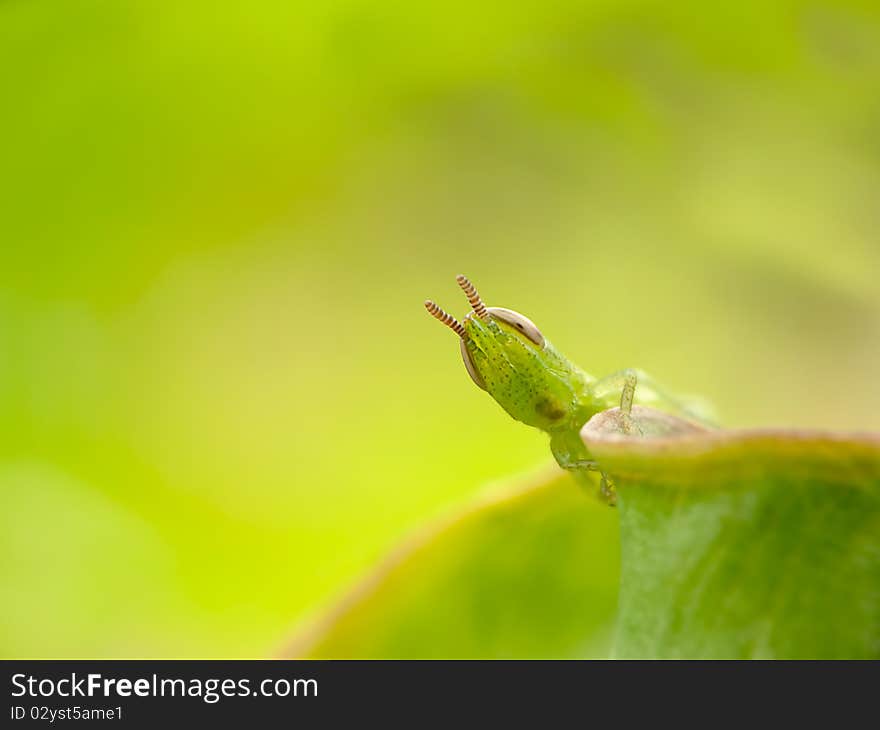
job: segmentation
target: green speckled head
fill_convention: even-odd
[[[586,384],[585,374],[559,353],[530,320],[512,310],[485,306],[471,283],[462,275],[457,279],[468,298],[473,311],[460,323],[431,302],[425,302],[429,312],[460,335],[462,355],[467,369],[476,384],[486,390],[514,419],[549,432],[572,428],[571,423],[581,417],[581,402]]]

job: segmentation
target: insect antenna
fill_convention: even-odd
[[[489,320],[489,315],[482,301],[473,284],[465,276],[460,274],[455,279],[466,295],[472,308],[478,317],[483,320]]]
[[[463,339],[467,339],[467,334],[463,326],[456,318],[446,312],[431,300],[425,300],[424,305],[429,314],[454,331]]]

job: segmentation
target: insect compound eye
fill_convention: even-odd
[[[460,348],[465,367],[468,373],[477,386],[484,390],[487,390],[485,384],[474,364],[465,339],[460,339]]]
[[[488,307],[487,310],[492,316],[515,328],[531,341],[539,347],[543,348],[545,343],[544,337],[533,322],[523,315],[509,309],[498,307]]]

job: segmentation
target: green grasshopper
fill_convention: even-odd
[[[706,422],[696,407],[663,393],[644,372],[633,369],[625,369],[600,379],[590,376],[556,350],[530,319],[510,309],[485,306],[473,284],[462,274],[456,280],[467,297],[472,310],[461,323],[430,300],[425,301],[426,311],[459,335],[461,352],[467,372],[476,384],[491,395],[512,418],[549,433],[552,454],[561,467],[576,474],[584,484],[593,484],[590,472],[601,471],[580,437],[581,428],[593,415],[618,405],[625,421],[631,424],[633,433],[639,433],[638,425],[629,418],[634,401],[641,405],[649,405],[684,418]],[[600,481],[600,496],[612,505],[616,502],[614,486],[603,472]]]

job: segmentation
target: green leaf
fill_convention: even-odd
[[[504,490],[418,534],[402,546],[340,602],[306,628],[285,654],[320,657],[519,657],[880,658],[880,437],[792,431],[720,431],[637,406],[628,421],[616,408],[598,415],[583,428],[582,437],[618,490],[617,511],[588,496],[556,469],[511,490]]]
[[[610,649],[617,595],[619,557],[616,511],[587,497],[569,476],[554,468],[511,487],[493,491],[462,512],[440,521],[410,538],[333,607],[303,630],[284,654],[297,657],[377,658],[606,657]]]
[[[844,436],[818,432],[778,431],[702,431],[694,426],[686,436],[661,436],[663,428],[653,428],[654,438],[621,437],[614,411],[593,419],[581,433],[592,452],[613,476],[618,492],[622,553],[621,589],[614,655],[624,657],[787,658],[880,658],[880,440],[875,436]],[[641,419],[656,425],[659,417],[642,408]]]

